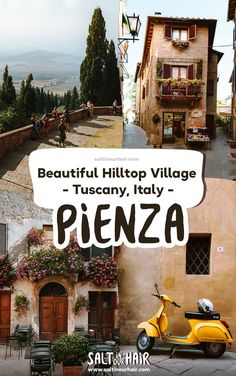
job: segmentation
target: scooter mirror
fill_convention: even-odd
[[[158,294],[159,295],[160,295],[157,283],[155,283],[154,286]]]

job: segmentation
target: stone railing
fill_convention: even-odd
[[[29,140],[31,136],[32,125],[27,125],[27,126],[11,131],[0,134],[0,159],[10,152],[16,150],[25,140]],[[71,111],[70,113],[72,122],[75,122],[79,120],[86,119],[87,115],[86,111],[80,110]],[[112,115],[112,106],[104,106],[102,107],[94,107],[94,115]],[[56,130],[58,126],[59,122],[59,118],[55,119],[50,119],[50,130],[48,131]],[[121,107],[118,107],[118,113],[121,114]]]

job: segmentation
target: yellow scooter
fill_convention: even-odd
[[[150,352],[154,344],[156,338],[162,339],[165,343],[172,344],[172,347],[170,357],[174,354],[177,346],[196,346],[205,352],[205,354],[212,358],[218,358],[223,355],[226,349],[226,344],[232,344],[233,340],[228,325],[225,321],[221,321],[219,312],[213,310],[213,305],[208,299],[202,299],[198,301],[198,307],[200,312],[185,312],[185,318],[187,318],[191,328],[190,333],[186,336],[173,336],[167,334],[168,322],[165,310],[169,304],[173,304],[176,307],[181,307],[179,305],[166,295],[160,295],[157,284],[155,286],[157,294],[151,294],[161,300],[161,306],[157,313],[149,320],[139,324],[137,327],[143,329],[138,336],[136,344],[138,351],[142,353],[146,352]]]

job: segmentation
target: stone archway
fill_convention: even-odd
[[[50,340],[55,340],[61,335],[67,333],[68,329],[68,294],[66,288],[61,284],[57,282],[49,282],[40,289],[39,294],[39,334],[40,338]]]

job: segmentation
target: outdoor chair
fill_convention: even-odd
[[[101,343],[98,343],[89,347],[89,352],[95,353],[93,354],[99,353],[103,355],[103,360],[106,364],[100,363],[102,364],[95,364],[94,367],[94,372],[91,371],[87,372],[88,370],[88,366],[86,371],[86,375],[90,374],[92,372],[93,375],[101,375],[106,376],[113,375],[112,369],[113,365],[113,361],[112,357],[108,357],[107,353],[114,353],[113,346],[105,343],[106,342]]]
[[[34,331],[32,327],[33,326],[17,326],[15,330],[15,335],[17,335],[22,346],[30,346],[32,341],[32,339],[34,335]]]
[[[50,350],[51,349],[47,347],[41,348],[43,347],[34,347],[31,349],[30,356],[30,376],[49,376],[51,375],[52,361],[52,355]]]
[[[5,360],[6,360],[8,353],[8,349],[9,351],[10,358],[11,356],[12,349],[15,350],[17,350],[18,354],[18,358],[19,360],[22,355],[22,344],[19,340],[19,337],[17,335],[13,334],[14,335],[10,335],[7,340],[5,352]]]
[[[44,359],[34,359],[32,364],[30,366],[30,376],[50,376],[51,374],[51,362],[50,358],[46,358]]]

